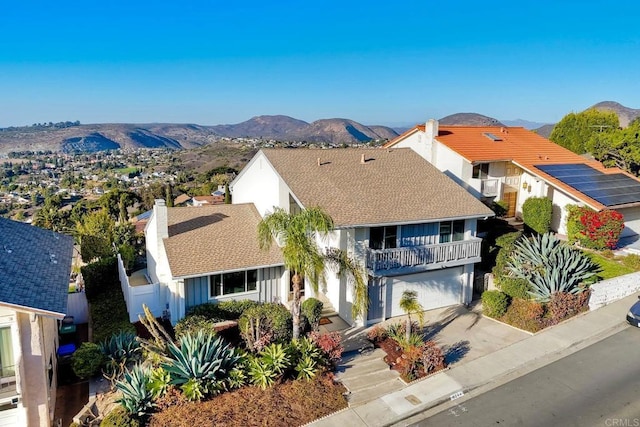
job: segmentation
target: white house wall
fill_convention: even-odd
[[[432,162],[433,153],[432,152],[432,146],[430,141],[426,141],[426,137],[424,132],[418,131],[410,135],[405,138],[397,144],[396,143],[395,147],[400,148],[411,148],[418,154],[422,157],[429,162]]]
[[[241,173],[242,178],[233,182],[233,204],[248,203],[254,203],[260,215],[263,217],[268,213],[273,211],[273,207],[276,206],[288,209],[289,203],[289,192],[284,183],[263,154],[259,153],[251,163],[247,165]]]
[[[7,425],[18,426],[27,425],[27,412],[25,406],[27,402],[24,399],[24,389],[28,386],[24,382],[26,368],[22,358],[21,335],[18,325],[17,312],[3,307],[0,310],[0,327],[10,327],[11,331],[12,347],[14,359],[16,380],[16,394],[22,395],[15,409],[8,409],[0,412],[0,425]]]
[[[640,234],[640,207],[632,207],[630,208],[617,209],[624,217],[625,224],[625,228],[623,229],[622,236],[627,237],[634,236]]]

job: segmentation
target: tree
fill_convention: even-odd
[[[352,313],[361,314],[365,311],[368,302],[365,295],[364,302],[361,294],[366,292],[366,284],[359,268],[343,251],[333,250],[327,255],[323,255],[315,240],[316,236],[325,237],[333,230],[334,224],[332,218],[319,207],[313,207],[292,215],[281,208],[277,208],[261,220],[258,226],[258,240],[261,249],[268,250],[276,239],[283,254],[285,267],[290,271],[293,288],[293,300],[291,306],[291,311],[293,319],[293,338],[297,339],[300,335],[300,326],[301,286],[306,279],[316,292],[320,281],[325,281],[324,274],[325,266],[330,264],[336,266],[340,275],[346,276],[353,281],[355,295]]]
[[[634,120],[626,129],[615,129],[600,133],[594,134],[587,143],[586,147],[597,160],[602,162],[607,167],[618,167],[631,173],[637,176],[640,174],[640,121]]]
[[[577,113],[570,113],[561,119],[561,121],[555,125],[549,139],[554,142],[578,154],[584,154],[587,149],[587,144],[591,137],[598,133],[611,130],[615,130],[619,128],[619,121],[617,115],[613,112],[608,112],[592,109]]]
[[[409,290],[405,290],[402,295],[399,304],[400,308],[407,314],[406,328],[406,339],[408,343],[410,339],[412,326],[411,315],[416,314],[419,321],[420,327],[422,327],[424,320],[424,311],[423,307],[419,302],[417,298],[417,291]]]

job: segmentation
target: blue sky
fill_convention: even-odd
[[[122,122],[140,123],[161,122],[210,124],[237,123],[262,114],[283,114],[307,121],[337,117],[350,118],[365,124],[407,125],[460,112],[475,112],[500,119],[522,119],[554,123],[570,111],[580,111],[599,101],[612,100],[632,108],[640,108],[640,32],[637,28],[640,2],[552,1],[523,2],[431,1],[325,1],[321,2],[279,1],[118,1],[29,1],[3,2],[0,15],[0,127],[52,121],[79,120],[83,123]]]

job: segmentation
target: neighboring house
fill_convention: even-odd
[[[0,426],[50,426],[53,420],[56,398],[57,376],[58,320],[64,318],[67,308],[67,300],[73,250],[73,238],[22,223],[0,218],[0,235],[2,239],[0,245]]]
[[[339,248],[346,251],[367,270],[370,304],[365,323],[370,324],[405,313],[398,306],[404,290],[417,291],[419,301],[425,309],[430,309],[471,302],[475,264],[480,261],[481,238],[476,237],[476,221],[493,215],[492,211],[409,148],[392,150],[348,149],[315,150],[309,149],[264,149],[259,151],[231,184],[233,203],[253,203],[262,217],[278,207],[292,213],[308,207],[320,206],[334,219],[336,229],[327,240],[318,242],[324,250]],[[360,322],[351,318],[352,287],[334,272],[327,272],[327,284],[319,289],[343,319],[353,324]],[[304,294],[313,295],[307,284]]]
[[[174,205],[177,206],[183,206],[192,199],[191,198],[189,195],[182,193],[176,197],[174,201]]]
[[[160,283],[160,299],[169,311],[173,325],[183,317],[189,308],[204,303],[235,299],[248,299],[265,302],[280,301],[285,292],[283,263],[281,254],[277,246],[266,252],[259,249],[257,241],[257,227],[261,218],[253,204],[227,204],[203,206],[196,209],[191,207],[167,207],[164,200],[157,200],[145,230],[148,274],[152,283]]]
[[[478,198],[486,202],[502,200],[508,204],[507,217],[521,216],[523,202],[530,197],[548,197],[553,203],[552,229],[561,234],[566,234],[566,206],[572,204],[589,207],[597,211],[607,208],[616,210],[624,215],[625,225],[623,236],[640,235],[640,180],[617,168],[604,168],[600,162],[582,157],[524,128],[491,126],[476,127],[466,126],[439,126],[438,121],[431,119],[424,125],[418,125],[386,144],[383,148],[411,148]]]
[[[192,206],[197,207],[206,205],[223,204],[224,202],[224,194],[221,195],[213,193],[212,195],[208,196],[196,196],[192,197]]]

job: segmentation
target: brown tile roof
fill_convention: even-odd
[[[190,199],[191,201],[191,196],[190,196],[186,194],[182,193],[175,198],[174,203],[175,205],[179,205],[188,202]]]
[[[204,195],[206,196],[193,196],[193,200],[195,200],[199,202],[209,204],[224,203],[224,196]]]
[[[266,149],[262,151],[304,207],[319,206],[325,209],[332,217],[337,227],[357,226],[429,221],[450,218],[490,216],[493,212],[412,150],[407,148],[387,150],[358,148],[320,150],[321,149]],[[366,159],[365,163],[360,162],[363,155]]]
[[[276,244],[268,251],[260,251],[257,241],[257,226],[261,218],[253,204],[222,205],[195,207],[180,207],[168,208],[169,238],[163,239],[172,275],[178,277],[197,275],[215,272],[242,269],[250,267],[282,264],[282,256]]]
[[[535,165],[560,164],[585,164],[604,173],[624,173],[629,176],[634,177],[618,168],[605,168],[600,162],[587,159],[533,132],[521,127],[477,126],[439,126],[438,141],[456,152],[471,163],[498,161],[511,161],[526,170],[541,177],[556,187],[591,206],[602,210],[605,206],[535,167]],[[426,125],[418,125],[399,137],[387,143],[385,147],[392,147],[398,143],[403,136],[417,130],[424,131]],[[500,138],[500,141],[494,141],[483,134],[491,133]]]

